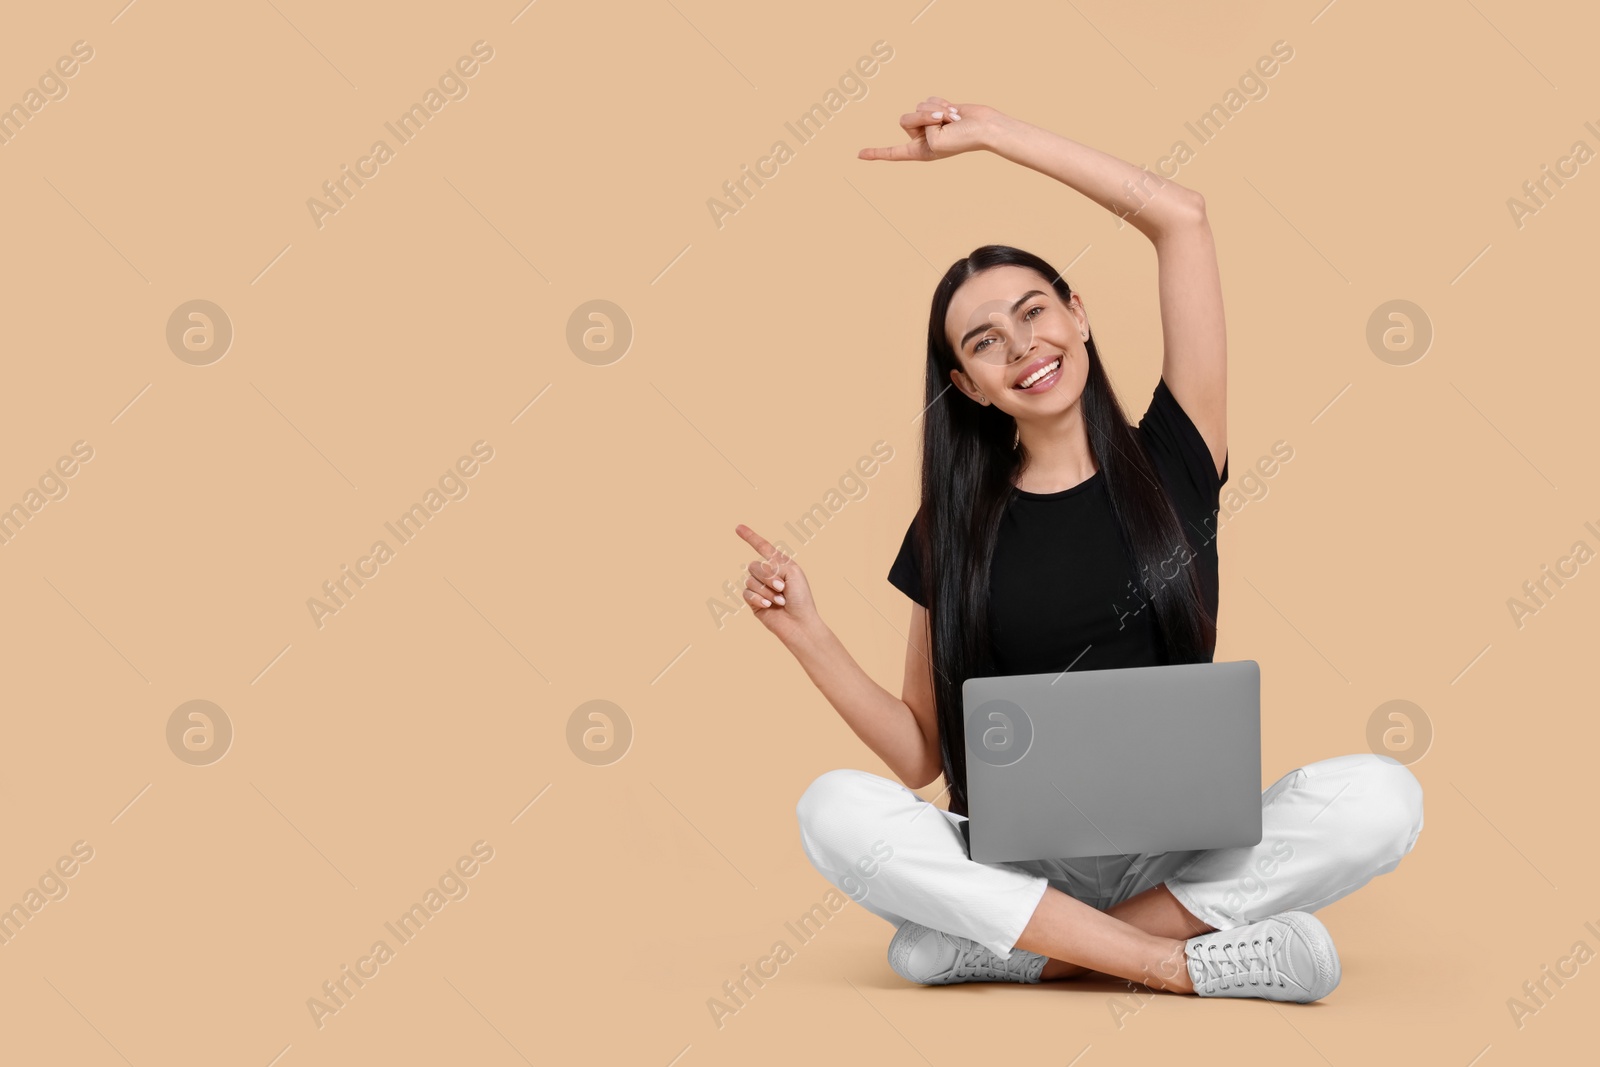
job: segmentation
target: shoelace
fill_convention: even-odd
[[[1215,941],[1202,944],[1197,952],[1204,980],[1216,982],[1219,989],[1227,989],[1231,980],[1235,986],[1268,984],[1283,986],[1285,981],[1277,968],[1273,949],[1274,935],[1269,934],[1264,938],[1266,950],[1262,951],[1263,938],[1258,937],[1231,941]],[[1219,951],[1224,959],[1216,959]]]
[[[963,938],[954,938],[959,954],[954,975],[959,978],[1006,979],[1025,978],[1031,957],[1019,949],[1014,950],[1010,960],[1001,960],[990,950],[980,943]]]

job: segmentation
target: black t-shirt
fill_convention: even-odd
[[[1015,675],[1158,665],[1164,661],[1154,610],[1146,598],[1133,561],[1120,538],[1101,469],[1080,484],[1054,493],[1035,493],[1013,488],[991,562],[989,624],[998,675]],[[1220,478],[1209,448],[1162,378],[1138,427],[1184,529],[1199,572],[1203,602],[1215,619],[1218,605],[1218,565],[1215,533],[1220,491],[1228,476],[1227,458]],[[913,530],[910,526],[887,577],[890,582],[925,608]],[[1171,560],[1151,581],[1174,578],[1184,557],[1175,550]]]

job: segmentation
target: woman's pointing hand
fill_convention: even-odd
[[[989,147],[998,120],[1003,117],[996,109],[979,104],[953,104],[941,97],[931,97],[917,105],[915,111],[901,116],[900,124],[910,139],[908,143],[887,147],[872,147],[861,149],[857,158],[868,160],[908,160],[929,161]]]
[[[748,563],[749,576],[743,595],[745,602],[753,608],[756,618],[786,645],[814,629],[821,622],[805,574],[796,562],[746,525],[738,524],[734,531],[761,554],[761,559]]]

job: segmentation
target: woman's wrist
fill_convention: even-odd
[[[1031,128],[1031,124],[1004,113],[997,113],[993,118],[989,129],[984,136],[984,149],[1008,159],[1015,159],[1014,147],[1022,135]]]
[[[827,640],[833,636],[831,631],[819,616],[814,616],[812,620],[798,628],[786,643],[792,654],[803,661],[806,656],[812,655],[825,646]]]

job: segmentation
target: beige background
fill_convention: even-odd
[[[1593,963],[1518,1028],[1506,1003],[1600,926],[1593,824],[1595,567],[1589,563],[1519,629],[1506,602],[1600,526],[1594,451],[1593,239],[1600,183],[1592,162],[1519,229],[1506,202],[1599,126],[1592,12],[1577,4],[1010,4],[473,3],[449,6],[107,2],[10,9],[0,41],[0,101],[18,101],[81,39],[94,54],[0,151],[6,400],[0,431],[0,505],[19,503],[79,440],[94,454],[0,551],[7,673],[0,903],[22,902],[77,841],[94,852],[0,949],[6,1062],[83,1064],[604,1063],[1028,1062],[1537,1063],[1592,1057]],[[871,675],[898,693],[909,603],[883,579],[916,503],[924,328],[933,284],[950,261],[989,241],[1019,244],[1070,270],[1127,407],[1142,412],[1160,371],[1155,262],[1147,240],[1068,188],[988,154],[919,165],[859,162],[858,148],[900,142],[897,117],[929,94],[989,104],[1132,161],[1152,165],[1280,39],[1295,55],[1176,176],[1206,195],[1220,253],[1230,332],[1231,487],[1280,439],[1295,453],[1223,526],[1220,658],[1262,664],[1266,783],[1305,761],[1366,749],[1369,717],[1387,700],[1414,701],[1435,735],[1414,769],[1426,788],[1426,830],[1399,870],[1322,912],[1345,962],[1341,989],[1311,1007],[1159,997],[1117,1026],[1113,984],[911,988],[886,967],[889,924],[849,904],[805,945],[784,928],[830,891],[799,850],[793,804],[816,774],[841,765],[887,773],[748,612],[717,626],[707,605],[751,558],[735,523],[779,537],[881,439],[895,454],[801,553],[825,618]],[[481,39],[494,57],[320,229],[306,204]],[[494,857],[320,1029],[306,1007],[478,843]],[[1425,357],[1400,367],[1378,359],[1365,338],[1374,309],[1399,298],[1419,305],[1435,331]],[[199,298],[222,307],[235,333],[223,359],[191,366],[167,346],[168,317]],[[168,719],[188,700],[214,701],[235,731],[222,760],[191,766],[168,747]],[[587,700],[613,701],[633,729],[624,759],[595,767],[568,746],[568,720]],[[568,347],[568,319],[589,300],[613,301],[634,330],[624,358],[597,367]],[[384,530],[480,440],[494,454],[409,545]],[[785,130],[881,39],[894,53],[808,145]],[[782,137],[794,158],[719,230],[706,203]],[[383,537],[396,554],[319,630],[306,602]],[[781,939],[796,955],[721,1029],[706,1002]]]

